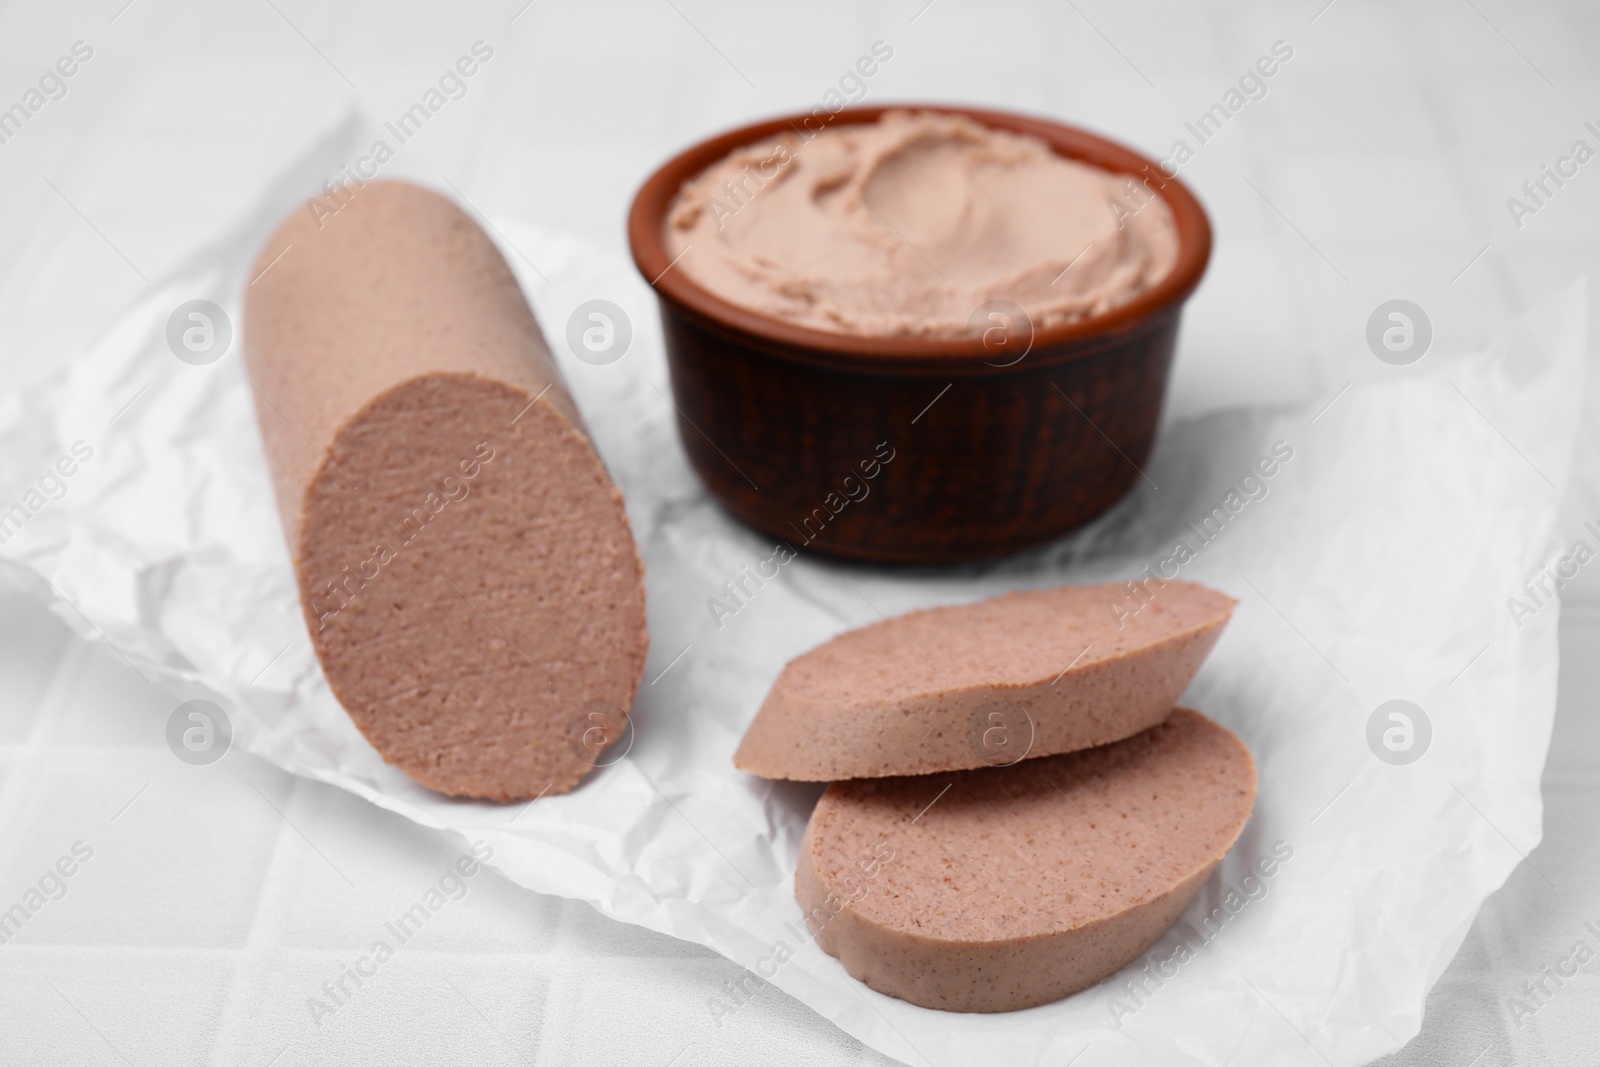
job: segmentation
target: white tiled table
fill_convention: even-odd
[[[673,148],[737,120],[812,103],[876,39],[895,48],[867,98],[960,100],[1041,111],[1097,127],[1159,154],[1275,39],[1291,42],[1296,56],[1183,172],[1211,208],[1220,238],[1208,280],[1190,306],[1168,413],[1191,414],[1246,403],[1312,401],[1379,370],[1360,343],[1366,316],[1380,301],[1403,295],[1428,309],[1441,351],[1478,345],[1507,317],[1578,272],[1600,275],[1600,161],[1591,162],[1518,231],[1504,201],[1566,149],[1600,113],[1600,10],[1574,1],[1515,5],[1506,0],[1236,4],[995,3],[743,5],[683,0],[607,4],[323,5],[296,0],[204,4],[162,0],[75,2],[0,10],[0,107],[80,39],[95,55],[0,153],[0,377],[9,387],[82,350],[127,299],[252,202],[261,182],[355,99],[381,118],[399,112],[477,39],[497,49],[481,76],[407,148],[490,215],[573,232],[620,254],[624,207],[640,178]],[[379,929],[437,881],[455,854],[433,834],[344,794],[235,754],[209,769],[179,764],[161,741],[172,699],[140,682],[111,652],[81,643],[38,606],[9,594],[0,600],[0,901],[5,907],[81,839],[94,853],[0,953],[0,1061],[7,1063],[857,1063],[880,1059],[771,988],[718,1028],[704,1002],[739,969],[704,950],[600,918],[586,906],[534,895],[484,872],[334,1014],[314,1024],[306,999],[366,951]],[[1579,589],[1564,606],[1562,698],[1545,786],[1546,840],[1490,902],[1430,999],[1423,1034],[1392,1062],[1482,1067],[1512,1063],[1591,1064],[1600,1045],[1600,972],[1593,964],[1517,1026],[1508,1001],[1600,920],[1599,598]]]

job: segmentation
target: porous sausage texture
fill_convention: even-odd
[[[1220,636],[1237,601],[1199,583],[1153,579],[1146,582],[1063,586],[1008,594],[970,604],[919,610],[848,631],[787,663],[736,750],[735,766],[762,777],[814,781],[920,774],[1014,763],[1024,758],[1063,753],[1119,740],[1164,721]]]
[[[1249,817],[1257,784],[1253,759],[1234,734],[1194,711],[1179,708],[1162,724],[1125,740],[1085,751],[953,774],[835,782],[814,809],[801,842],[795,896],[819,945],[871,988],[921,1006],[961,1012],[1006,1012],[1053,1001],[1094,984],[1140,956],[1176,921],[1239,835]]]
[[[647,648],[642,568],[623,507],[506,262],[483,231],[448,199],[410,184],[373,181],[356,189],[336,215],[296,210],[269,239],[252,270],[245,303],[243,344],[257,412],[307,624],[331,690],[381,755],[426,786],[444,793],[504,801],[569,791],[623,734]]]

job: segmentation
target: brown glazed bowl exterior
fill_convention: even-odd
[[[787,116],[751,124],[697,144],[665,163],[640,187],[627,224],[634,263],[658,293],[680,435],[691,463],[715,496],[740,520],[792,547],[865,560],[905,563],[945,563],[1005,555],[1052,539],[1101,515],[1138,481],[1155,442],[1182,306],[1204,273],[1213,241],[1206,213],[1190,191],[1141,154],[1094,134],[1052,120],[974,108],[901,104],[893,108],[959,113],[992,127],[1034,135],[1067,157],[1149,181],[1173,211],[1179,240],[1178,260],[1168,277],[1126,304],[1089,320],[1037,330],[1025,357],[1005,367],[977,338],[859,337],[798,326],[724,301],[674,269],[663,243],[663,220],[682,184],[737,148],[787,132],[874,121],[889,107],[867,107]]]

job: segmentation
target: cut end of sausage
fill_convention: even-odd
[[[819,781],[920,774],[1013,764],[1023,759],[1074,751],[1125,738],[1163,722],[1215,644],[1236,603],[1233,598],[1195,582],[1151,580],[1074,586],[1010,593],[975,603],[915,611],[842,634],[785,665],[733,757],[738,768],[768,778]]]
[[[1061,999],[1116,972],[1151,947],[1178,918],[1238,837],[1250,815],[1257,782],[1254,760],[1232,732],[1191,710],[1176,709],[1165,723],[1114,744],[1002,768],[834,783],[817,803],[801,843],[795,896],[818,943],[856,978],[883,993],[929,1008],[967,1012],[1011,1011]]]
[[[303,496],[296,563],[308,626],[332,691],[382,757],[431,789],[454,795],[505,801],[568,792],[596,765],[613,761],[642,672],[647,644],[642,571],[621,501],[589,441],[556,406],[512,385],[465,373],[436,373],[413,377],[376,397],[340,428]]]

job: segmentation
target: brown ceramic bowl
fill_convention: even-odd
[[[674,269],[662,241],[663,219],[682,184],[735,149],[816,122],[809,112],[750,124],[697,144],[663,164],[640,188],[629,211],[629,240],[637,267],[658,293],[680,433],[691,463],[712,492],[738,519],[791,546],[859,559],[908,563],[943,563],[1004,555],[1054,538],[1102,514],[1137,482],[1154,444],[1183,303],[1198,284],[1211,253],[1211,230],[1205,211],[1182,182],[1163,178],[1154,161],[1102,137],[1049,119],[964,107],[895,105],[896,109],[955,112],[992,127],[1034,135],[1065,156],[1115,172],[1155,176],[1176,221],[1180,247],[1173,271],[1152,288],[1105,315],[1036,331],[1024,358],[998,357],[979,337],[948,339],[852,336],[799,326],[726,302]],[[873,122],[887,107],[862,107],[836,112],[828,125]]]

